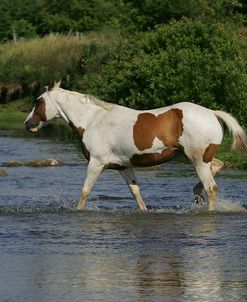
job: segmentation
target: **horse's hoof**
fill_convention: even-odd
[[[199,205],[200,204],[204,203],[204,196],[199,194],[197,195],[195,195],[195,203]]]

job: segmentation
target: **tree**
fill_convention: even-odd
[[[172,19],[178,20],[183,17],[196,18],[204,20],[211,20],[232,23],[238,23],[243,21],[242,14],[242,9],[243,5],[241,0],[217,0],[213,1],[209,0],[186,0],[188,1],[180,0],[173,1],[167,0],[122,0],[123,5],[130,13],[125,14],[125,17],[129,18],[129,23],[136,23],[136,27],[135,30],[146,30],[154,28],[154,26],[158,24],[167,23]],[[126,30],[125,29],[122,25],[122,30]],[[119,18],[120,22],[123,19]]]
[[[110,16],[113,5],[110,0],[93,0],[89,1],[85,0],[73,0],[69,1],[63,0],[43,0],[44,2],[43,8],[39,15],[40,23],[37,27],[40,34],[46,34],[52,31],[55,32],[65,33],[71,31],[77,31],[82,32],[92,30],[97,30],[103,27]]]
[[[36,25],[38,12],[39,12],[42,5],[42,0],[35,0],[31,4],[29,0],[1,0],[0,5],[1,16],[0,21],[0,41],[5,41],[9,40],[13,38],[13,31],[15,31],[19,37],[26,38],[33,37],[36,33]]]

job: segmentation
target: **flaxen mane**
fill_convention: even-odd
[[[57,89],[61,90],[66,93],[67,97],[75,101],[78,101],[82,103],[94,104],[108,111],[110,111],[118,105],[110,103],[100,100],[93,96],[88,94],[81,94],[77,92],[74,91],[70,91],[63,89],[60,87],[61,81],[57,82],[59,83],[54,82],[50,85],[46,87],[45,87],[47,91],[51,91],[55,89]]]
[[[94,104],[108,111],[110,111],[118,105],[110,103],[100,100],[93,96],[88,94],[81,94],[77,92],[73,91],[68,91],[64,90],[69,98],[82,103]]]

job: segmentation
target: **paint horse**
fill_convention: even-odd
[[[242,151],[247,155],[246,135],[236,120],[228,113],[221,111],[214,111],[192,103],[184,102],[157,109],[140,111],[102,101],[92,96],[62,89],[59,82],[47,87],[45,92],[39,97],[35,106],[26,119],[26,128],[32,132],[36,132],[50,120],[61,117],[80,135],[83,153],[88,161],[87,175],[85,179],[77,209],[82,209],[92,188],[100,174],[106,169],[117,169],[126,182],[140,209],[145,210],[147,209],[140,192],[133,169],[135,167],[146,167],[164,163],[173,158],[176,154],[181,153],[185,155],[195,168],[200,181],[194,188],[195,199],[199,201],[204,187],[207,197],[207,206],[209,211],[216,209],[217,187],[214,177],[222,167],[221,161],[213,159],[223,139],[223,131],[220,121],[224,122],[233,136],[233,148]]]

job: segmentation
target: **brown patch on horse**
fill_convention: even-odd
[[[87,148],[84,142],[83,141],[83,135],[85,131],[85,129],[81,127],[76,127],[70,120],[69,124],[72,129],[79,135],[81,139],[81,143],[82,151],[85,157],[89,162],[90,159],[90,153]]]
[[[110,164],[105,165],[104,169],[109,169],[121,171],[121,170],[125,170],[127,167],[117,164],[113,163],[108,163]]]
[[[156,116],[150,113],[141,113],[143,114],[139,114],[136,122],[134,126],[133,127],[133,132],[134,142],[138,150],[142,151],[146,149],[148,149],[152,147],[153,141],[155,138],[155,128],[153,129],[154,124],[155,126],[156,120]]]
[[[218,150],[220,146],[221,145],[215,144],[209,144],[207,148],[205,150],[203,156],[203,161],[206,163],[211,162],[214,156]]]
[[[83,135],[85,131],[85,129],[81,127],[76,127],[70,120],[69,125],[80,137],[83,137]]]
[[[151,153],[135,154],[131,157],[130,161],[133,165],[141,167],[145,167],[149,166],[158,165],[166,162],[173,158],[177,153],[177,148],[175,147],[169,147],[165,149],[160,153]]]
[[[183,126],[182,121],[183,115],[182,110],[173,108],[165,112],[160,114],[156,117],[153,113],[143,113],[139,114],[136,122],[133,128],[133,134],[134,142],[138,150],[143,151],[152,147],[153,142],[156,137],[163,142],[166,147],[181,147],[179,143],[179,139],[183,132]]]
[[[46,106],[45,101],[42,97],[35,106],[32,118],[31,119],[32,123],[35,125],[40,125],[38,124],[42,121],[46,121],[47,120],[46,115]]]

